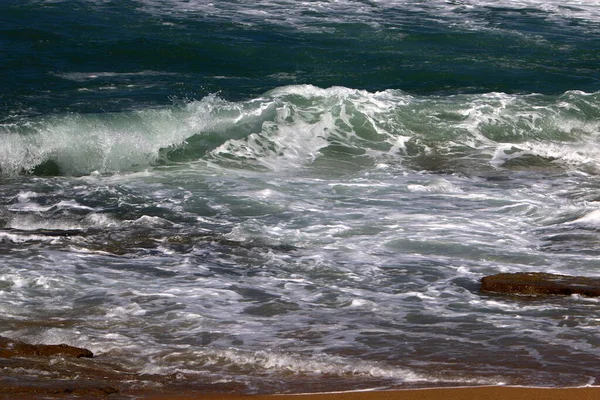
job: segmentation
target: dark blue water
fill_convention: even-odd
[[[91,348],[98,356],[95,368],[117,370],[150,385],[173,376],[189,385],[226,382],[241,392],[261,392],[474,384],[577,385],[598,384],[598,302],[587,298],[509,299],[479,293],[479,278],[498,272],[536,271],[596,276],[600,265],[600,146],[600,1],[285,1],[191,1],[177,0],[99,1],[4,1],[0,3],[0,335],[39,343],[67,343]],[[20,371],[5,368],[6,374],[19,380]]]
[[[554,4],[542,6],[537,2],[478,3],[450,4],[446,2],[306,2],[302,4],[279,2],[249,5],[233,1],[218,2],[211,7],[205,2],[134,1],[114,2],[74,1],[64,2],[4,1],[0,15],[2,19],[1,111],[4,117],[19,108],[32,113],[120,111],[124,109],[169,104],[172,98],[200,98],[215,92],[229,100],[248,99],[285,84],[312,84],[320,87],[339,86],[376,91],[394,88],[417,94],[442,94],[498,92],[560,94],[568,90],[597,91],[600,87],[597,71],[599,52],[595,4],[588,2],[580,9]],[[121,75],[88,77],[99,72],[109,72]]]

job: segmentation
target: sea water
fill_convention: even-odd
[[[600,266],[600,2],[519,0],[409,1],[200,1],[169,0],[95,1],[3,1],[0,5],[0,335],[33,343],[66,344],[90,348],[97,356],[97,368],[126,373],[138,380],[169,376],[188,383],[226,382],[242,393],[455,385],[491,385],[577,386],[598,384],[600,347],[599,301],[578,296],[538,299],[504,297],[479,293],[479,279],[493,273],[535,271],[596,277]],[[3,373],[18,379],[24,371],[5,367]]]

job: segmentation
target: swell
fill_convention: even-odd
[[[213,95],[198,100],[163,108],[139,110],[119,113],[49,115],[0,125],[0,133],[3,145],[0,149],[0,173],[6,177],[24,174],[57,175],[77,175],[130,172],[165,164],[187,163],[202,160],[230,168],[281,170],[332,165],[336,168],[369,168],[392,164],[403,169],[441,171],[514,168],[555,168],[596,174],[600,169],[600,159],[597,138],[600,126],[600,93],[569,92],[556,96],[532,94],[512,95],[502,93],[444,96],[414,96],[398,90],[371,92],[342,87],[320,88],[309,85],[282,86],[248,101],[230,102]]]

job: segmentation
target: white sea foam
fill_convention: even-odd
[[[592,1],[570,0],[563,1],[559,0],[542,1],[538,0],[467,0],[457,1],[435,0],[426,2],[379,0],[368,2],[353,0],[294,1],[288,0],[279,1],[263,0],[250,4],[234,2],[214,2],[175,0],[137,0],[142,5],[141,9],[154,14],[162,14],[167,11],[179,18],[191,18],[224,19],[245,25],[272,24],[307,31],[326,32],[332,30],[329,24],[340,24],[355,23],[366,24],[375,29],[384,29],[394,24],[401,24],[415,12],[439,23],[456,25],[468,29],[498,29],[493,23],[487,19],[486,13],[532,12],[537,16],[561,23],[572,19],[597,23],[600,19],[600,2],[596,0]],[[399,9],[411,13],[392,13]]]
[[[324,136],[327,128],[331,126],[331,119],[326,117],[322,120],[312,124],[294,118],[288,108],[284,107],[278,110],[275,122],[265,122],[260,133],[250,135],[242,140],[230,140],[216,149],[211,153],[218,158],[223,155],[232,155],[239,158],[257,160],[263,165],[270,169],[275,170],[283,168],[296,167],[314,161],[317,157],[321,148],[325,147],[328,143]],[[296,119],[291,124],[285,123],[286,119]]]
[[[578,224],[582,225],[599,226],[600,224],[600,210],[594,210],[577,219],[572,221],[568,222],[568,224]]]
[[[49,160],[55,162],[63,173],[69,175],[89,174],[94,171],[105,172],[129,171],[146,167],[160,158],[159,150],[182,144],[187,138],[221,124],[243,116],[233,107],[230,114],[226,103],[213,96],[209,96],[201,101],[190,103],[182,110],[176,108],[136,111],[128,113],[104,115],[67,115],[42,118],[33,122],[29,121],[19,127],[4,126],[3,140],[4,144],[0,149],[0,171],[6,175],[12,175],[31,170],[38,165]],[[218,112],[221,116],[213,117],[212,112]]]
[[[415,184],[407,186],[408,190],[416,192],[422,192],[445,193],[460,193],[464,191],[458,186],[444,179],[440,179],[435,181],[434,181],[427,185],[415,185]]]
[[[488,378],[469,376],[444,376],[444,374],[425,374],[416,372],[406,368],[393,367],[384,363],[379,363],[351,360],[340,357],[321,355],[323,356],[307,357],[281,352],[267,351],[248,352],[231,349],[213,351],[198,351],[194,353],[204,365],[231,363],[237,368],[252,370],[260,369],[262,370],[303,374],[318,375],[359,376],[388,379],[393,379],[399,382],[458,383],[471,384],[506,384],[504,380],[496,378]]]
[[[55,243],[58,240],[56,238],[40,235],[33,234],[29,235],[18,234],[5,232],[0,232],[0,242],[16,243],[39,242]]]

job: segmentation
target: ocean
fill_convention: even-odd
[[[5,0],[0,3],[0,336],[29,342],[87,347],[96,359],[55,362],[125,376],[132,387],[156,387],[173,384],[244,393],[262,393],[476,385],[581,386],[600,384],[600,302],[582,296],[530,298],[479,293],[480,278],[500,272],[541,272],[598,277],[600,261],[600,1],[516,0],[399,1],[385,0],[219,0]],[[75,378],[8,363],[1,369],[5,379],[35,381]]]

